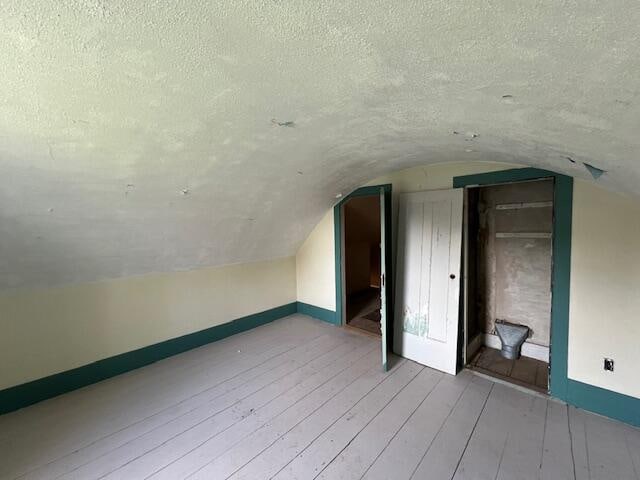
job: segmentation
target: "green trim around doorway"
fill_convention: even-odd
[[[384,192],[386,216],[385,221],[386,238],[385,245],[386,257],[385,261],[386,275],[385,282],[387,294],[387,306],[386,310],[387,326],[387,348],[390,352],[393,344],[393,281],[392,258],[392,184],[384,184],[372,186],[366,186],[357,189],[342,199],[334,207],[334,247],[336,302],[335,323],[342,326],[344,315],[342,298],[343,294],[342,269],[342,208],[345,203],[352,198],[370,196],[379,196],[381,188]]]
[[[551,367],[550,378],[550,389],[551,395],[567,402],[568,396],[568,376],[567,372],[570,286],[572,208],[573,196],[573,178],[568,176],[545,170],[533,168],[522,168],[455,177],[453,181],[453,188],[460,188],[501,184],[552,178],[554,182],[553,242],[552,298],[550,363]]]

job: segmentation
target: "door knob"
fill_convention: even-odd
[[[450,279],[455,279],[456,277],[456,275],[454,274],[450,274]]]

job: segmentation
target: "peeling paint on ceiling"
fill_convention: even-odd
[[[637,133],[640,117],[640,5],[636,0],[511,2],[421,1],[238,1],[216,2],[41,1],[7,1],[0,5],[0,290],[34,287],[290,256],[337,197],[372,178],[396,169],[422,164],[470,160],[508,162],[541,167],[584,178],[592,178],[583,163],[608,172],[596,181],[610,189],[640,194],[640,137]]]

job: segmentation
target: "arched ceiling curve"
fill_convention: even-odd
[[[0,12],[0,290],[35,287],[291,256],[339,194],[389,171],[421,164],[471,160],[508,162],[545,168],[590,179],[583,162],[608,171],[597,182],[610,189],[632,194],[640,193],[640,4],[635,0],[514,2],[509,0],[473,2],[463,0],[409,1],[182,1],[162,2],[48,1],[2,2]]]

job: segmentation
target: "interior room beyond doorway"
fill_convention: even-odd
[[[380,336],[380,310],[381,306],[380,287],[381,258],[380,201],[379,196],[367,196],[349,199],[344,206],[344,252],[346,316],[345,321],[348,326],[358,328]]]

